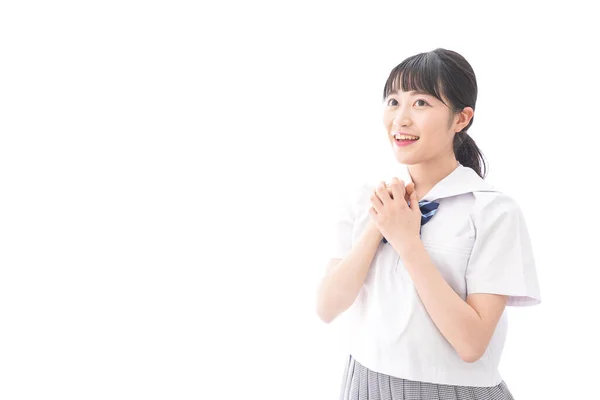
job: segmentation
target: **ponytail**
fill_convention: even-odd
[[[454,151],[457,161],[464,166],[472,169],[483,179],[487,173],[487,167],[484,159],[483,154],[476,144],[474,140],[469,136],[467,132],[464,130],[455,134],[453,143]]]

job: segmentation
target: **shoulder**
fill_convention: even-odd
[[[523,218],[521,207],[514,197],[506,193],[499,191],[482,191],[473,193],[475,200],[470,212],[471,218],[476,224],[492,224],[499,221],[517,221]]]
[[[513,196],[498,190],[491,191],[476,191],[472,193],[475,199],[473,207],[474,211],[483,212],[511,212],[519,209],[519,205]]]

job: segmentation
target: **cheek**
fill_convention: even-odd
[[[390,127],[394,124],[393,123],[395,116],[394,112],[393,112],[389,110],[384,110],[382,116],[382,120],[385,127],[387,127],[392,128]]]
[[[431,151],[436,152],[441,151],[449,146],[452,146],[452,136],[449,132],[445,121],[442,122],[429,119],[424,119],[420,125],[420,132],[426,143],[426,147]]]
[[[430,118],[423,118],[420,122],[420,128],[423,134],[427,137],[442,143],[447,142],[448,130],[447,120],[434,116]]]
[[[393,120],[393,118],[389,118],[391,117],[386,113],[384,113],[383,116],[382,121],[383,119],[383,124],[386,128],[390,128]]]
[[[429,144],[434,143],[437,141],[439,133],[436,128],[436,124],[429,119],[425,118],[415,121],[418,126],[418,131],[423,139]]]

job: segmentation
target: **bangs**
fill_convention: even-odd
[[[439,100],[446,104],[442,99],[442,94],[441,81],[439,73],[440,69],[440,61],[434,53],[422,53],[406,59],[391,71],[384,88],[383,101],[391,94],[393,94],[400,90],[405,92],[414,91],[425,93],[435,97]]]

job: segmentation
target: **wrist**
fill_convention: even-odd
[[[379,230],[379,229],[373,220],[370,220],[367,226],[366,231],[367,235],[375,237],[380,239],[379,240],[383,239],[383,236]]]
[[[420,236],[415,236],[400,238],[391,238],[390,242],[397,248],[398,253],[402,255],[408,255],[409,252],[413,252],[414,250],[418,249],[419,245],[422,244]]]
[[[399,253],[405,262],[412,258],[412,257],[420,252],[423,246],[423,242],[421,240],[420,236],[416,236],[402,241],[399,245]]]

